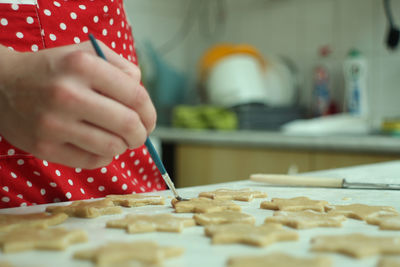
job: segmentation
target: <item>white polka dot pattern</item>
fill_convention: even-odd
[[[7,26],[8,24],[8,20],[5,18],[1,18],[0,20],[0,24],[3,26]]]
[[[32,17],[28,16],[26,19],[26,22],[29,24],[33,24],[34,21]]]
[[[103,197],[108,194],[120,194],[136,192],[148,192],[165,189],[165,185],[145,146],[115,156],[113,161],[107,166],[93,170],[86,170],[78,168],[70,168],[43,160],[38,159],[21,150],[10,145],[5,139],[0,136],[0,176],[5,178],[0,180],[0,208],[32,205],[53,202]],[[55,1],[41,1],[41,6],[35,6],[19,4],[0,4],[0,43],[12,50],[36,52],[43,49],[78,43],[88,40],[87,33],[92,33],[121,56],[137,64],[130,24],[126,20],[122,0],[86,1],[71,1],[57,0]],[[3,38],[5,32],[8,38]]]

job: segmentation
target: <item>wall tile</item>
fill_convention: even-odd
[[[373,14],[374,16],[373,7],[373,0],[335,0],[339,3],[338,12],[335,17],[336,19],[335,24],[338,28],[338,35],[337,37],[339,41],[338,48],[341,54],[345,56],[349,50],[354,47],[360,50],[367,55],[372,55],[374,47],[373,44],[374,37],[372,29],[373,29]]]
[[[380,57],[378,62],[378,66],[381,70],[378,83],[374,90],[374,95],[379,101],[376,106],[377,111],[382,118],[400,117],[400,107],[399,103],[400,97],[400,59],[388,56],[386,57]]]
[[[195,77],[199,59],[207,48],[218,42],[248,43],[254,45],[265,55],[283,55],[292,59],[296,64],[301,74],[303,82],[301,103],[306,106],[310,106],[312,87],[312,76],[313,68],[318,62],[317,50],[320,46],[326,44],[331,45],[333,53],[328,61],[332,68],[333,88],[335,98],[339,104],[343,103],[344,84],[343,79],[343,62],[349,49],[355,47],[361,50],[368,59],[369,67],[368,87],[371,113],[374,121],[378,122],[384,117],[400,115],[397,101],[400,97],[400,62],[400,48],[393,52],[387,50],[383,42],[386,30],[386,19],[383,12],[382,0],[231,0],[227,0],[226,19],[226,26],[224,32],[209,39],[200,33],[204,22],[201,17],[201,11],[197,10],[194,20],[194,25],[186,39],[173,51],[165,56],[170,63],[184,70],[189,70],[190,77]],[[129,16],[133,22],[133,29],[137,40],[151,40],[156,46],[161,44],[178,30],[187,11],[188,0],[128,0],[126,4]],[[394,18],[400,28],[400,1],[392,0]]]
[[[171,0],[167,1],[155,0],[146,1],[138,0],[125,1],[125,8],[129,19],[132,25],[132,30],[135,38],[136,46],[143,50],[147,42],[151,42],[156,49],[160,47],[172,38],[181,27],[183,14],[188,5],[188,1],[182,0]],[[172,66],[182,70],[186,69],[185,62],[186,55],[182,52],[188,45],[184,42],[179,43],[175,49],[163,56]]]
[[[329,45],[335,54],[336,46],[334,35],[334,13],[335,1],[329,1],[307,0],[297,2],[299,15],[304,24],[301,28],[298,39],[300,53],[304,53],[309,58],[313,60],[318,59],[318,51],[321,46],[325,45]]]
[[[241,16],[241,22],[238,26],[239,30],[242,34],[237,41],[253,44],[265,54],[281,54],[287,56],[292,56],[296,54],[298,45],[297,43],[298,25],[299,25],[296,5],[291,1],[283,1],[279,4],[275,4],[263,9],[252,10],[248,16]]]

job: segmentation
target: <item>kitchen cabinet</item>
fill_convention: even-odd
[[[396,160],[400,160],[400,155],[390,155],[371,153],[362,153],[326,152],[323,151],[319,152],[312,153],[311,159],[312,163],[312,171],[352,166],[368,164]]]
[[[305,172],[374,163],[400,159],[400,155],[392,155],[372,153],[368,153],[320,151],[316,151],[304,149],[295,149],[263,148],[207,145],[201,144],[175,144],[174,177],[177,186],[182,187],[209,184],[248,179],[249,175],[253,173],[278,173],[283,174],[288,173],[289,169],[301,172]]]

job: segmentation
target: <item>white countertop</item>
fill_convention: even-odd
[[[286,134],[278,131],[255,131],[247,130],[227,131],[205,130],[196,130],[162,127],[157,127],[151,136],[158,138],[164,142],[183,144],[200,144],[220,146],[239,146],[264,148],[287,148],[313,150],[365,152],[391,154],[400,155],[400,138],[381,135],[317,135],[319,136]]]
[[[122,218],[128,213],[141,213],[146,214],[172,212],[169,202],[170,198],[167,198],[166,206],[148,206],[136,208],[124,208],[124,214],[105,216],[93,219],[70,218],[63,225],[68,228],[78,228],[87,230],[89,234],[89,243],[74,245],[62,252],[44,251],[33,251],[10,254],[0,254],[0,259],[9,261],[15,266],[72,267],[70,266],[88,267],[93,265],[87,262],[72,259],[72,254],[78,250],[96,246],[109,241],[154,240],[163,245],[180,246],[186,248],[183,256],[179,258],[168,260],[164,266],[217,267],[225,266],[225,262],[229,256],[268,253],[274,251],[284,251],[290,254],[301,256],[307,256],[318,255],[309,251],[311,237],[321,234],[340,234],[354,232],[360,232],[372,235],[387,236],[400,235],[400,231],[381,231],[375,226],[369,225],[362,221],[348,219],[341,228],[318,228],[303,230],[297,230],[301,236],[298,241],[283,242],[277,243],[261,248],[238,244],[226,245],[210,245],[210,239],[204,236],[203,227],[198,226],[185,229],[182,233],[159,233],[127,234],[124,230],[116,229],[105,229],[105,222],[112,219]],[[333,204],[341,204],[360,203],[372,205],[388,205],[393,206],[400,211],[400,191],[309,188],[297,188],[271,187],[246,180],[235,182],[179,189],[181,195],[188,198],[197,196],[198,192],[213,190],[219,188],[230,188],[234,189],[247,188],[268,192],[268,199],[276,197],[287,198],[299,196],[306,196],[311,198],[326,200]],[[309,175],[332,177],[345,177],[350,181],[396,182],[400,183],[400,161],[391,162],[309,173]],[[370,257],[362,260],[354,259],[349,257],[327,253],[333,260],[335,266],[348,266],[371,267],[376,265],[378,257]],[[251,214],[256,217],[257,224],[261,224],[266,217],[272,215],[272,211],[260,209],[258,204],[265,199],[257,199],[249,203],[234,201],[242,207],[243,212]],[[0,213],[27,213],[44,211],[46,205],[0,210]],[[169,191],[156,193],[167,197],[171,195]],[[177,216],[190,217],[193,214],[177,214]]]

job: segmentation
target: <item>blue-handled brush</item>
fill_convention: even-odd
[[[188,200],[181,197],[180,197],[175,188],[174,184],[170,178],[161,160],[150,139],[148,137],[145,142],[145,146],[146,146],[151,156],[162,176],[167,185],[171,190],[178,201]],[[95,50],[97,55],[105,60],[106,60],[106,58],[95,38],[92,34],[89,34],[89,37],[92,44]]]

